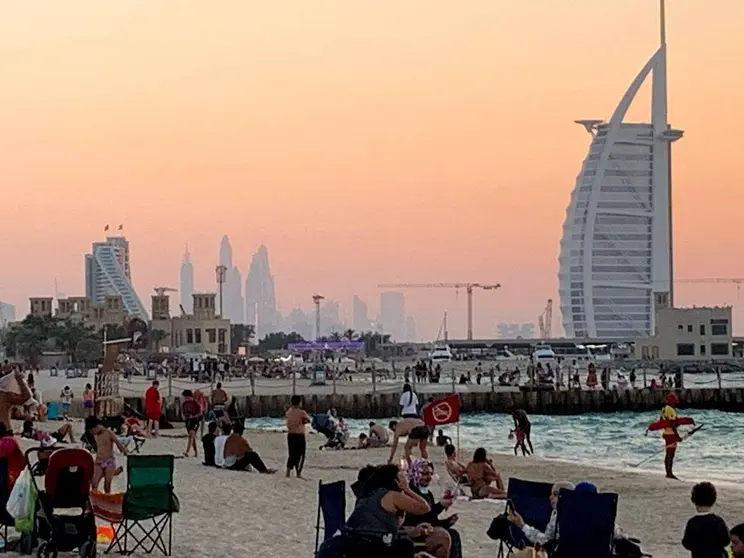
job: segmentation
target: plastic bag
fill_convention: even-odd
[[[19,476],[14,485],[8,498],[6,506],[7,512],[15,519],[23,518],[29,516],[29,505],[32,481],[29,469],[26,467]]]

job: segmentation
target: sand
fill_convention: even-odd
[[[305,472],[307,480],[285,479],[283,472],[273,475],[205,468],[195,457],[176,459],[175,484],[182,511],[175,516],[173,553],[175,557],[311,556],[314,547],[318,481],[355,480],[358,469],[368,463],[377,464],[385,462],[389,449],[335,451],[318,449],[325,439],[317,435],[308,435],[308,453]],[[546,481],[593,481],[603,490],[620,493],[618,525],[626,532],[641,539],[645,550],[653,554],[655,558],[676,558],[687,555],[679,543],[686,521],[695,512],[688,498],[692,482],[667,481],[661,477],[614,471],[538,459],[495,455],[494,460],[503,476]],[[464,554],[469,557],[493,557],[498,545],[484,534],[492,518],[503,509],[501,504],[459,501],[451,509],[461,516],[456,528],[463,534]],[[279,432],[246,431],[247,439],[270,467],[282,469],[286,458],[285,436]],[[741,489],[733,486],[719,486],[719,503],[716,511],[732,526],[744,519],[744,500]],[[142,453],[170,453],[179,456],[185,447],[185,430],[170,430],[158,439],[147,440]],[[443,467],[444,457],[441,449],[433,448],[430,455],[440,476],[431,488],[439,495],[447,479]],[[115,481],[115,489],[124,490],[125,480],[123,475]],[[349,512],[354,500],[349,490],[347,504]],[[463,449],[463,458],[469,457],[470,452]]]

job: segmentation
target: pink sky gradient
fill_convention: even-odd
[[[197,289],[211,290],[221,235],[230,235],[237,264],[245,274],[251,254],[261,241],[268,245],[282,310],[309,305],[313,290],[349,305],[355,292],[377,307],[378,281],[501,281],[502,292],[476,294],[476,335],[493,334],[498,321],[535,321],[549,296],[557,299],[557,255],[566,205],[590,138],[573,120],[608,117],[630,82],[658,45],[657,3],[653,0],[496,1],[400,0],[396,2],[204,0],[102,2],[97,0],[0,3],[0,171],[3,217],[0,221],[0,298],[26,313],[28,295],[52,295],[55,276],[66,295],[84,293],[83,257],[106,223],[122,223],[131,242],[134,283],[147,306],[153,284],[178,285],[178,267],[187,240],[197,269]],[[744,277],[744,265],[738,256],[744,176],[738,125],[744,115],[744,44],[740,39],[744,1],[668,2],[670,122],[686,132],[674,151],[675,252],[677,277]],[[451,336],[464,336],[464,297],[447,291],[406,292],[420,335],[434,336],[443,310],[451,311]],[[736,287],[680,285],[677,292],[680,304],[736,302]],[[647,103],[639,102],[631,112],[634,119],[647,119]]]

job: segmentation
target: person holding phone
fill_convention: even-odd
[[[424,459],[414,459],[408,469],[409,486],[412,491],[420,496],[428,503],[431,509],[429,513],[421,515],[407,514],[404,521],[404,528],[412,528],[425,524],[432,526],[431,532],[423,539],[426,544],[426,551],[433,555],[448,558],[462,558],[462,548],[460,535],[453,527],[458,519],[458,515],[454,514],[444,518],[438,517],[452,506],[454,494],[446,493],[444,498],[439,502],[437,502],[429,487],[433,478],[434,470],[433,464],[429,461]],[[449,540],[449,545],[444,543]]]
[[[538,529],[526,524],[520,514],[513,509],[513,506],[509,500],[507,507],[507,517],[510,522],[514,524],[522,530],[526,538],[534,545],[540,545],[541,547],[557,538],[557,505],[561,489],[574,490],[574,485],[568,482],[561,482],[553,485],[550,497],[550,502],[552,510],[549,522],[544,531]]]

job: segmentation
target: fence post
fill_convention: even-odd
[[[716,371],[717,378],[718,384],[718,389],[721,390],[722,388],[721,366],[717,366]]]
[[[255,397],[255,379],[254,370],[251,366],[249,373],[249,376],[251,388],[251,395]]]
[[[455,369],[453,366],[451,373],[452,389],[452,393],[456,393],[456,390]]]
[[[168,368],[168,395],[169,401],[172,397],[172,383],[173,367],[169,365]]]
[[[643,372],[643,384],[644,390],[647,386],[647,370],[645,366],[644,365]]]
[[[332,366],[331,370],[332,376],[332,392],[333,396],[335,396],[337,392],[336,388],[336,384],[338,372],[339,371],[335,370]]]
[[[372,390],[373,395],[376,394],[376,372],[374,366],[371,370]]]
[[[292,394],[293,396],[296,395],[296,374],[293,370],[292,373]],[[335,393],[335,388],[334,391]]]
[[[490,368],[490,375],[491,391],[495,393],[494,368],[492,365]]]

